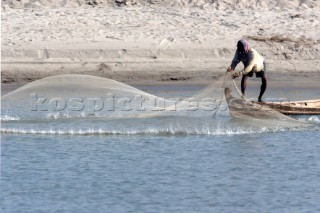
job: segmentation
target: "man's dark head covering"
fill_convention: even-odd
[[[237,49],[239,52],[243,52],[247,53],[249,50],[249,45],[247,40],[243,39],[242,39],[238,41],[237,45]]]

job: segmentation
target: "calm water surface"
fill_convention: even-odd
[[[2,135],[1,212],[319,212],[320,188],[320,147],[318,130],[308,132],[290,132],[221,136],[66,136]]]

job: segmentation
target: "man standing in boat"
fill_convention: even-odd
[[[234,71],[237,65],[240,61],[242,62],[244,66],[243,70],[239,72],[235,72],[231,77],[236,78],[242,75],[241,86],[241,90],[243,95],[245,95],[246,84],[248,77],[252,77],[255,72],[256,77],[261,79],[262,82],[260,92],[258,99],[258,102],[262,102],[262,97],[267,87],[266,65],[262,56],[254,49],[249,47],[248,41],[244,40],[246,39],[242,39],[238,41],[237,45],[237,49],[231,64],[227,71],[231,72]]]

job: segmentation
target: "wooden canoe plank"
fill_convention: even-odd
[[[255,103],[268,106],[272,109],[281,113],[288,115],[320,115],[320,100],[302,100],[304,101],[284,102],[255,102]]]

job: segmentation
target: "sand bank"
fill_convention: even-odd
[[[290,75],[310,77],[316,76],[320,69],[320,34],[318,30],[320,26],[320,4],[313,1],[275,1],[271,4],[266,4],[266,0],[248,4],[246,0],[236,4],[235,1],[207,1],[203,0],[181,1],[127,1],[119,6],[113,1],[100,1],[93,4],[88,1],[69,1],[65,3],[61,1],[44,2],[40,1],[4,3],[2,7],[2,47],[1,51],[2,59],[2,82],[5,83],[36,80],[48,76],[69,73],[78,73],[87,74],[110,78],[122,81],[210,81],[222,75],[233,57],[237,40],[243,37],[248,39],[251,46],[258,50],[268,62],[268,72],[274,76],[286,76]],[[238,69],[243,67],[239,64]]]

